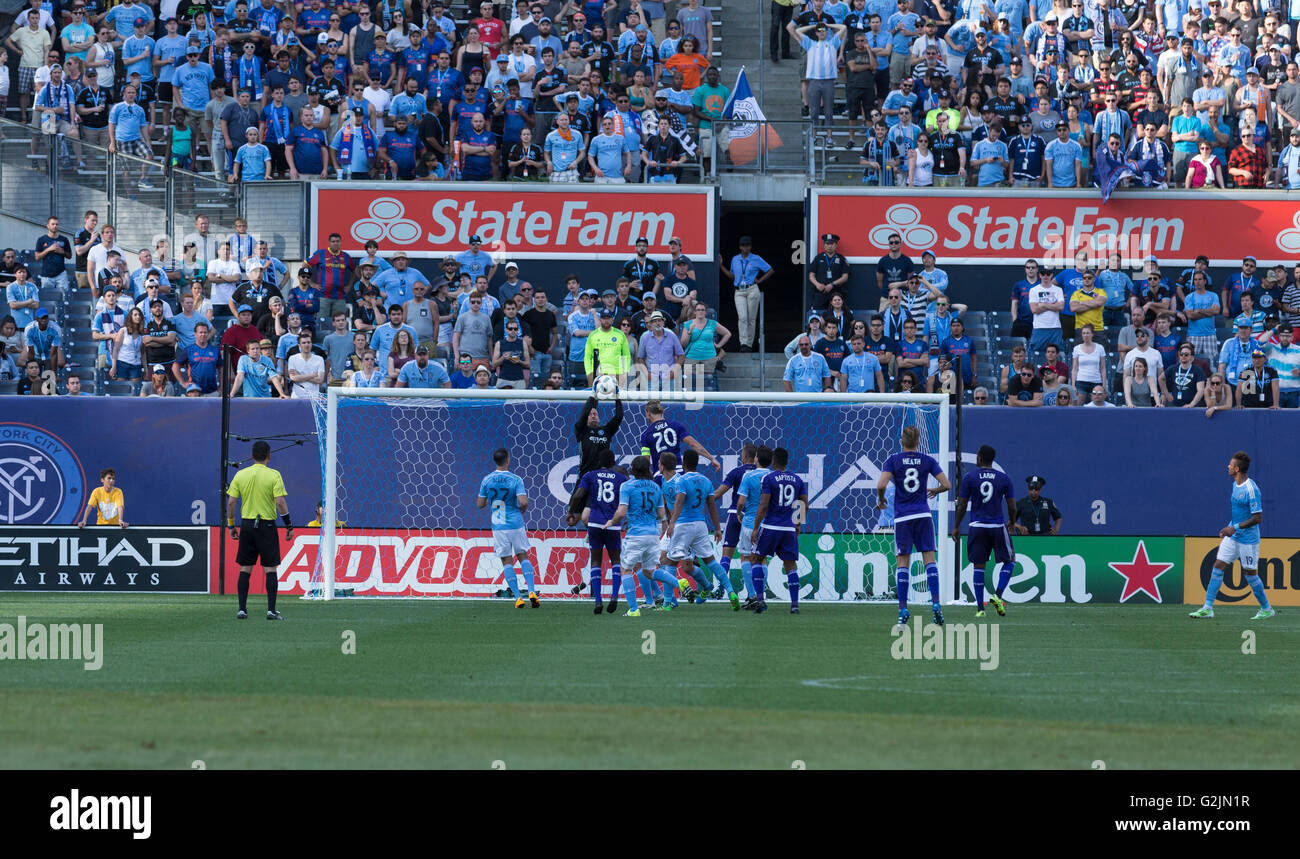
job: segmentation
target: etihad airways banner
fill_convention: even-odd
[[[651,257],[668,257],[670,238],[681,237],[683,253],[695,259],[713,260],[715,252],[715,188],[707,187],[549,185],[525,183],[436,183],[426,186],[403,183],[350,183],[318,182],[312,186],[312,232],[315,247],[325,247],[331,232],[342,236],[344,251],[361,254],[366,242],[375,239],[384,255],[401,249],[412,257],[438,258],[468,250],[471,236],[480,236],[483,252],[506,259],[607,260],[623,262],[635,253],[636,239],[646,237]]]
[[[853,263],[874,263],[889,251],[888,236],[896,233],[902,238],[903,252],[918,262],[922,252],[933,249],[940,264],[1019,264],[1029,257],[1069,266],[1077,249],[1088,249],[1094,256],[1117,251],[1134,263],[1154,254],[1164,264],[1190,264],[1198,254],[1208,255],[1211,265],[1232,265],[1249,253],[1265,261],[1290,258],[1300,252],[1300,198],[1280,193],[1239,195],[1227,192],[1185,193],[1150,191],[1117,192],[1104,204],[1096,192],[1058,192],[1000,189],[974,194],[969,191],[909,191],[901,189],[812,189],[809,194],[809,235],[812,240],[828,232],[840,234],[839,250]]]

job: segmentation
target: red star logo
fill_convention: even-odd
[[[1112,562],[1107,565],[1117,573],[1125,578],[1125,586],[1120,599],[1121,604],[1140,592],[1145,592],[1158,603],[1163,602],[1156,579],[1173,567],[1173,563],[1154,563],[1149,560],[1144,541],[1140,540],[1136,548],[1133,560],[1127,563],[1118,563]]]

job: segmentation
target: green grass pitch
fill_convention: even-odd
[[[500,601],[281,600],[284,623],[266,622],[263,597],[250,598],[251,619],[237,623],[234,597],[7,595],[0,601],[0,621],[103,623],[103,668],[87,672],[79,662],[0,661],[0,768],[137,768],[343,767],[582,768],[786,768],[1017,767],[1090,768],[1262,767],[1296,766],[1300,735],[1300,609],[1252,624],[1253,605],[1221,608],[1213,621],[1192,621],[1183,606],[1010,606],[1008,617],[975,620],[969,607],[949,607],[948,623],[999,623],[1000,665],[982,672],[975,661],[902,661],[891,658],[893,606],[806,604],[795,618],[779,603],[761,618],[714,603],[634,618],[592,615],[589,602],[550,601],[534,611]],[[1255,630],[1254,654],[1242,653],[1245,630]],[[343,654],[345,631],[355,633],[356,654]]]

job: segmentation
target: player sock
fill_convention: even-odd
[[[697,562],[690,568],[690,575],[700,586],[704,592],[710,591],[712,582],[709,576]]]
[[[530,561],[526,559],[519,564],[524,575],[526,585],[529,593],[536,592],[535,577],[535,573]]]
[[[662,584],[663,595],[666,600],[674,604],[677,602],[674,596],[674,591],[677,587],[677,581],[670,571],[671,568],[666,567],[662,567],[655,570],[652,576],[654,583],[658,584]]]
[[[928,563],[926,567],[927,582],[933,606],[938,606],[940,603],[939,586],[940,588],[939,575],[937,565],[933,563]]]
[[[635,575],[630,575],[625,579],[622,580],[622,587],[629,611],[638,611],[638,603],[636,595],[636,587],[637,579],[641,577],[639,573]]]
[[[757,565],[745,565],[742,561],[742,573],[747,597],[753,599],[758,598],[755,589],[754,570]]]
[[[1008,584],[1015,567],[1014,561],[1008,561],[1002,565],[999,571],[998,583],[995,592],[998,597],[1002,597],[1004,591]]]
[[[787,573],[787,585],[792,608],[798,607],[799,599],[798,595],[800,587],[798,571],[791,571]]]
[[[760,563],[754,563],[751,568],[751,576],[754,588],[753,595],[756,599],[761,600],[765,599],[765,589],[767,576],[765,567]]]
[[[640,586],[642,597],[647,604],[652,604],[655,598],[654,587],[650,577],[644,570],[639,570],[635,575],[635,580]],[[632,577],[628,577],[630,582]]]
[[[723,554],[719,560],[718,558],[718,563],[722,571],[722,577],[726,580],[730,580],[730,569],[732,561],[731,556]]]
[[[1216,567],[1212,571],[1209,583],[1206,589],[1206,593],[1204,606],[1207,608],[1212,608],[1223,581],[1224,575],[1224,571]]]
[[[730,578],[725,569],[717,560],[708,563],[708,570],[711,575],[720,580],[727,594],[735,593]]]
[[[906,608],[907,604],[907,600],[910,583],[910,572],[908,568],[896,568],[896,588],[900,609]]]
[[[246,606],[250,585],[251,574],[247,572],[240,572],[238,579],[238,589],[239,611],[246,611]]]
[[[974,570],[974,588],[976,599],[979,610],[983,610],[985,605],[985,569],[977,566]]]
[[[268,570],[265,574],[265,584],[267,596],[268,611],[275,611],[278,592],[278,578],[276,573]]]
[[[597,605],[602,604],[602,594],[601,571],[600,567],[591,567],[589,570],[589,580],[593,599]]]
[[[518,589],[516,572],[512,565],[504,565],[503,574],[505,583],[513,596],[518,600],[521,595]]]
[[[619,592],[621,587],[622,577],[620,564],[615,563],[611,565],[611,576],[612,580],[611,593],[611,601],[617,602]]]
[[[1261,577],[1257,574],[1254,575],[1247,575],[1247,581],[1252,591],[1257,599],[1261,609],[1271,609]]]

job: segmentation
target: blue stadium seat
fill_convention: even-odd
[[[140,382],[110,381],[105,384],[106,394],[109,396],[133,396],[138,394]]]

